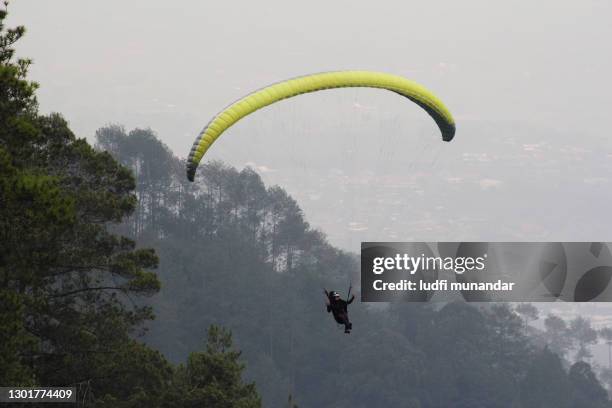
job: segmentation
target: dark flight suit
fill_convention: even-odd
[[[333,297],[329,299],[329,305],[327,305],[327,312],[331,312],[336,322],[345,326],[345,333],[349,333],[352,328],[352,325],[349,320],[348,314],[348,310],[347,306],[352,303],[355,298],[354,295],[348,301],[348,302],[342,299],[335,300]]]

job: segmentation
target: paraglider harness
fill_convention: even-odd
[[[339,325],[344,325],[345,333],[349,334],[352,327],[352,323],[350,323],[348,315],[348,310],[347,306],[352,303],[354,299],[354,294],[351,298],[351,292],[352,286],[350,286],[348,292],[346,300],[340,299],[336,299],[337,292],[333,291],[329,292],[324,289],[324,292],[326,296],[326,302],[327,312],[332,313],[335,320]]]

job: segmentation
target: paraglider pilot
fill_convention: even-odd
[[[345,333],[349,334],[352,328],[352,325],[349,320],[348,313],[348,305],[352,303],[355,298],[354,294],[350,299],[345,300],[341,299],[340,294],[334,290],[329,292],[325,291],[326,297],[326,301],[327,313],[331,312],[336,322],[345,326]]]

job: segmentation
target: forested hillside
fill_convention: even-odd
[[[98,145],[134,171],[138,181],[136,189],[139,204],[133,215],[120,228],[144,246],[153,246],[160,257],[159,275],[163,290],[150,300],[156,314],[146,341],[174,361],[179,363],[196,346],[208,324],[220,324],[231,328],[247,362],[249,378],[255,381],[266,407],[284,407],[289,394],[302,406],[364,407],[381,406],[433,407],[541,407],[610,406],[606,394],[587,363],[579,361],[570,368],[563,357],[586,347],[580,334],[591,329],[588,321],[580,320],[583,329],[570,330],[557,316],[548,316],[549,328],[542,333],[527,325],[537,311],[525,304],[515,311],[502,304],[478,307],[458,302],[439,307],[421,304],[395,305],[382,309],[355,303],[351,308],[354,332],[346,336],[325,312],[322,288],[341,290],[345,295],[350,279],[358,275],[357,256],[334,249],[320,232],[310,228],[297,203],[278,186],[264,186],[258,175],[248,168],[239,171],[219,163],[205,163],[194,185],[186,181],[183,162],[177,158],[148,130],[136,129],[128,132],[116,125],[100,129],[97,134]]]
[[[121,221],[133,213],[138,203],[134,192],[135,180],[129,169],[122,166],[107,153],[95,150],[86,140],[76,138],[61,115],[40,116],[35,95],[37,85],[26,78],[30,60],[15,59],[12,47],[24,34],[25,28],[4,29],[6,10],[0,10],[0,386],[69,386],[77,388],[78,406],[113,407],[239,406],[260,407],[260,399],[252,384],[243,383],[241,377],[243,367],[227,330],[214,326],[202,330],[187,360],[180,365],[171,365],[161,353],[149,347],[140,338],[146,321],[152,318],[152,309],[142,300],[160,291],[160,283],[154,271],[159,259],[152,248],[137,247],[135,241],[114,232]]]

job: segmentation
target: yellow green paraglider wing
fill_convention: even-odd
[[[350,87],[359,87],[380,88],[395,92],[409,99],[419,105],[433,118],[440,129],[443,141],[450,141],[455,135],[455,125],[454,120],[450,112],[442,102],[434,94],[424,87],[403,77],[384,73],[364,71],[339,71],[315,74],[300,77],[277,83],[254,92],[237,101],[215,116],[200,133],[196,139],[190,152],[187,162],[187,176],[190,181],[194,180],[196,170],[204,154],[221,134],[239,120],[257,110],[281,100],[302,94],[326,89]]]

